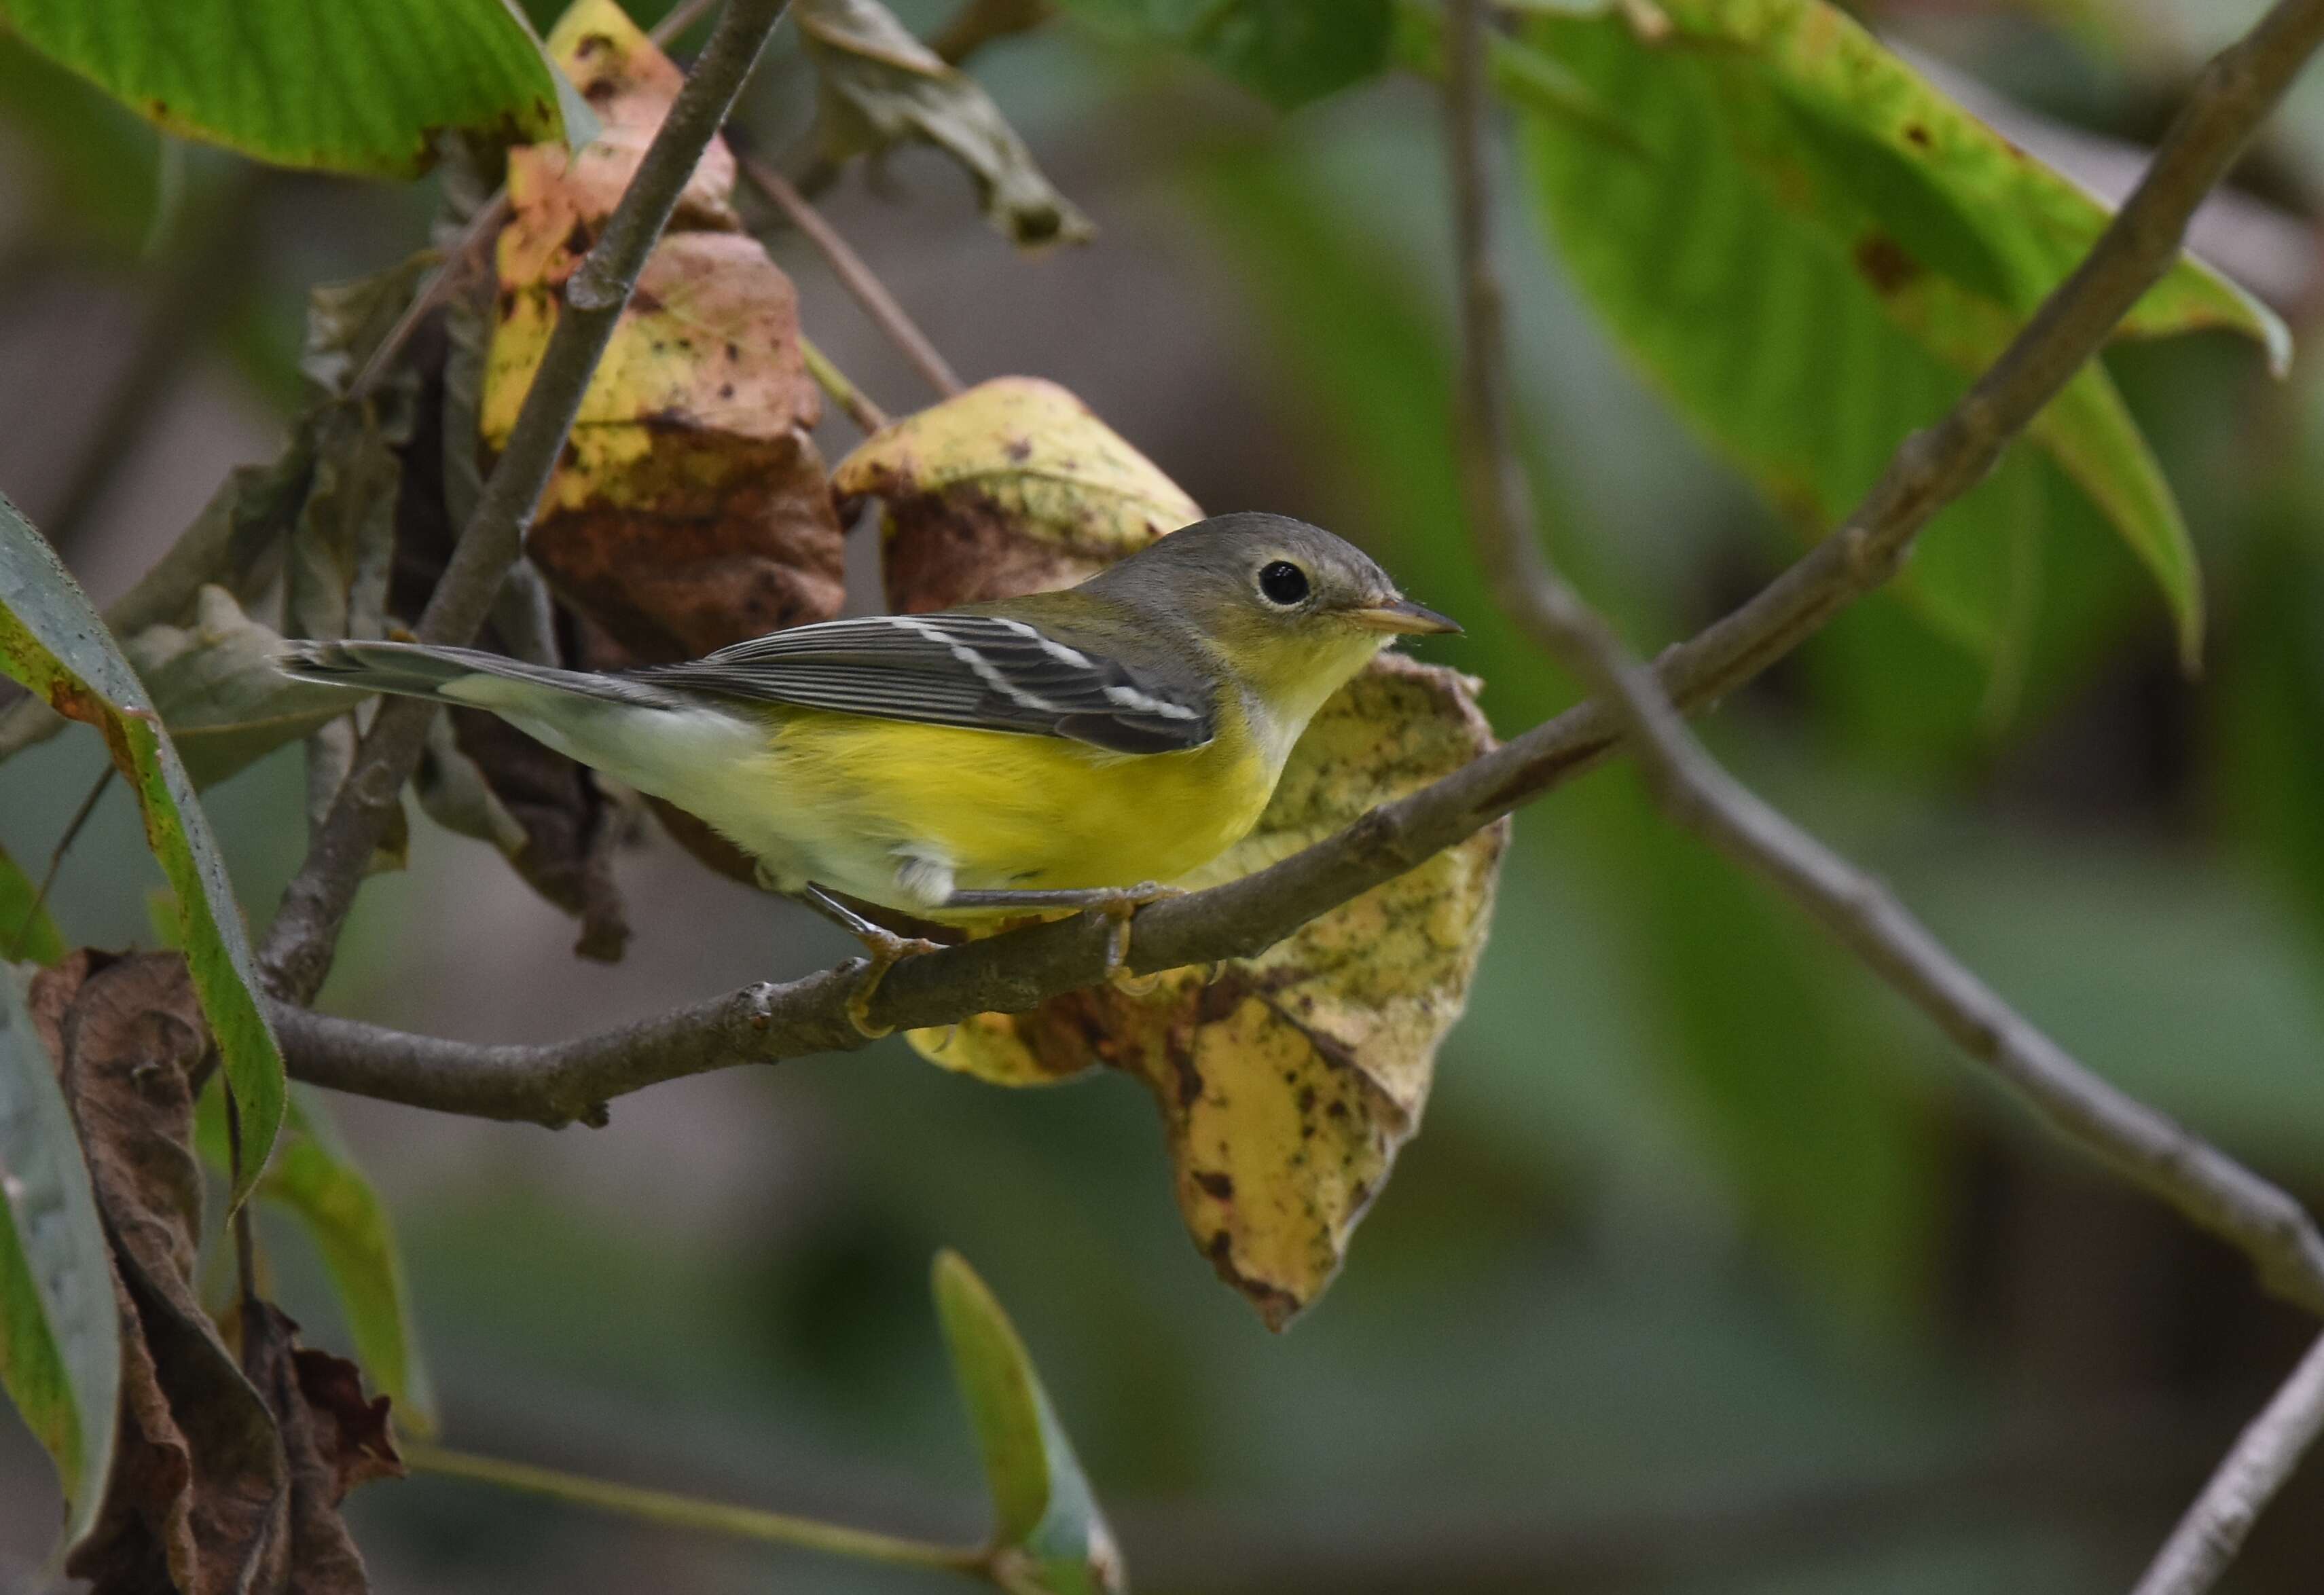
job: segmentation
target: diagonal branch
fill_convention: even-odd
[[[712,37],[605,226],[565,288],[565,302],[509,439],[417,627],[421,641],[463,644],[471,640],[490,610],[556,465],[594,373],[641,272],[704,150],[726,115],[788,0],[727,0]],[[269,989],[279,998],[310,1000],[330,969],[340,926],[420,756],[432,705],[421,700],[399,699],[383,704],[264,939],[259,960]]]
[[[1463,337],[1463,461],[1478,539],[1504,608],[1611,708],[1658,804],[1669,817],[1775,883],[1978,1059],[2017,1088],[2055,1129],[2247,1250],[2273,1287],[2317,1309],[2324,1282],[2324,1238],[2292,1198],[2086,1069],[1962,965],[1893,895],[1733,779],[1691,733],[1653,674],[1635,662],[1608,624],[1546,561],[1536,535],[1526,484],[1511,438],[1503,304],[1489,247],[1490,194],[1485,150],[1485,0],[1452,0],[1447,111]],[[2201,1595],[2226,1572],[2254,1521],[2324,1427],[2324,1339],[2319,1341],[2214,1476],[2140,1585],[2136,1595]],[[2002,410],[1999,425],[2033,413],[2080,365],[2061,359],[2024,362],[2025,381],[2007,392],[2023,411]],[[1974,482],[1975,429],[1964,423],[1949,482]],[[2052,300],[2052,325],[2074,325],[2077,311]],[[2012,362],[2006,358],[1978,387],[2006,383]],[[2236,147],[2225,140],[2214,145],[2222,171]]]
[[[2301,1458],[2324,1430],[2324,1339],[2318,1340],[2262,1414],[2248,1425],[2135,1589],[2133,1595],[2200,1595],[2216,1583],[2240,1549],[2259,1512],[2283,1485]]]
[[[1524,471],[1511,442],[1502,293],[1489,255],[1490,202],[1484,145],[1486,110],[1483,0],[1452,0],[1447,100],[1463,341],[1462,461],[1481,553],[1503,607],[1612,710],[1658,804],[1671,818],[1774,882],[1971,1055],[2020,1090],[2053,1129],[2249,1252],[2273,1289],[2324,1310],[2324,1238],[2294,1200],[2153,1109],[2111,1086],[2024,1019],[1958,960],[1884,886],[1836,854],[1729,774],[1689,732],[1653,672],[1635,662],[1608,624],[1547,562],[1537,541]],[[1999,367],[2035,373],[1990,404],[2004,414],[2029,418],[2040,409],[2039,383],[2053,392],[2080,365],[2054,356],[2015,364],[2006,357]],[[1978,446],[1965,440],[1948,451],[1936,480],[1958,493],[1978,479],[1967,466]],[[2052,322],[2093,327],[2090,318],[2068,312]],[[1923,521],[1936,502],[1916,499]]]
[[[2132,199],[2089,257],[1951,416],[1906,442],[1871,496],[1843,528],[1734,613],[1660,658],[1653,679],[1681,711],[1699,711],[1740,686],[1893,571],[1920,525],[1988,468],[2008,439],[2100,345],[2116,319],[2176,259],[2180,229],[2324,35],[2324,0],[2287,0],[2206,72]],[[613,1095],[708,1068],[854,1049],[864,1044],[844,1012],[856,966],[844,965],[786,985],[760,985],[605,1035],[539,1046],[478,1046],[276,1008],[291,1073],[311,1083],[446,1111],[559,1124],[584,1116]],[[1394,877],[1596,763],[1618,740],[1615,715],[1593,702],[1581,705],[1269,870],[1141,911],[1128,963],[1139,973],[1259,953],[1320,913]],[[2128,1171],[2255,1257],[2273,1286],[2324,1312],[2324,1245],[2296,1205],[2151,1109],[2085,1073],[1979,985],[1929,982],[1923,1001],[1975,1055],[1991,1059],[2085,1142],[2114,1148]],[[1093,916],[1035,927],[905,962],[884,979],[871,1007],[879,1026],[943,1026],[983,1011],[1019,1011],[1104,977],[1107,926]],[[1834,914],[1914,955],[1883,973],[1898,981],[1932,970],[1912,935],[1853,879],[1823,882]]]

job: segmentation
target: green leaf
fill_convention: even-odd
[[[379,176],[416,177],[433,164],[437,135],[458,130],[484,134],[505,143],[530,143],[575,134],[576,106],[526,23],[509,0],[401,0],[393,5],[315,3],[311,0],[0,0],[0,16],[30,45],[94,82],[170,133],[217,143],[279,165]]]
[[[268,1162],[284,1111],[285,1080],[281,1053],[258,1006],[258,980],[231,881],[195,795],[195,788],[142,684],[87,598],[38,533],[5,498],[0,498],[0,669],[31,688],[60,713],[97,726],[143,808],[147,841],[176,895],[193,982],[242,1115],[249,1154],[233,1201],[241,1202]]]
[[[343,1144],[318,1096],[295,1090],[288,1103],[284,1130],[275,1158],[257,1189],[260,1199],[278,1204],[296,1219],[313,1241],[329,1276],[359,1362],[375,1388],[392,1399],[401,1422],[421,1434],[434,1432],[437,1416],[432,1386],[420,1354],[401,1258],[389,1214],[366,1175]],[[206,1160],[223,1174],[229,1166],[229,1147],[222,1096],[207,1090],[198,1105],[197,1142]]]
[[[821,157],[835,162],[881,152],[901,142],[926,143],[945,151],[972,180],[989,222],[1022,248],[1087,241],[1095,231],[1086,217],[1049,183],[1024,143],[976,79],[948,64],[919,41],[878,0],[803,0],[797,21],[819,81],[816,142]]]
[[[1115,36],[1167,43],[1195,57],[1218,72],[1283,109],[1295,108],[1379,73],[1388,64],[1395,25],[1393,0],[1063,0],[1066,9]]]
[[[1100,1595],[1126,1589],[1120,1553],[1049,1404],[1022,1342],[989,1288],[958,1253],[939,1252],[932,1269],[933,1290],[954,1376],[976,1434],[996,1511],[996,1576],[1010,1590],[1054,1595]]]
[[[59,1549],[79,1540],[93,1526],[111,1463],[121,1356],[115,1291],[106,1242],[77,1134],[49,1053],[32,1024],[13,972],[0,964],[0,1384],[55,1464],[70,1510]]]
[[[2104,206],[1978,123],[1821,0],[1673,0],[1669,39],[1648,44],[1617,17],[1541,19],[1525,36],[1606,102],[1626,107],[1634,151],[1574,134],[1570,114],[1528,117],[1526,143],[1534,188],[1575,278],[1623,343],[1681,410],[1723,447],[1790,517],[1820,533],[1854,505],[1901,438],[1940,416],[2094,242],[2108,218]],[[2030,437],[2101,510],[2163,590],[2190,661],[2201,647],[2202,607],[2193,553],[2170,489],[2104,371],[2089,368],[2036,423]],[[2208,266],[2185,259],[2136,306],[2120,331],[2143,337],[2219,327],[2255,338],[2280,368],[2290,348],[2280,321]],[[1985,484],[1940,518],[1933,538],[2043,502]],[[1997,570],[1992,614],[2009,608],[2007,572]]]
[[[66,952],[64,942],[45,905],[40,902],[37,884],[15,864],[5,849],[0,849],[0,963],[25,962],[44,966],[55,963]]]

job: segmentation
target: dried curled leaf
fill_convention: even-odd
[[[860,154],[878,155],[900,142],[926,143],[944,150],[971,179],[989,222],[1021,248],[1084,242],[1095,235],[1091,222],[1049,183],[1025,144],[979,84],[920,41],[878,0],[806,0],[798,8],[798,25],[820,80],[816,138],[821,158],[836,165]]]
[[[202,1204],[202,1175],[189,1148],[195,1086],[205,1065],[208,1035],[178,955],[155,954],[124,959],[81,950],[34,979],[27,1004],[60,1074],[97,1203],[112,1239],[123,1346],[122,1393],[114,1463],[95,1529],[73,1550],[67,1570],[101,1590],[172,1590],[196,1595],[279,1582],[283,1555],[276,1514],[282,1478],[267,1412],[199,1305],[192,1283]]]
[[[318,1376],[324,1403],[271,1377],[275,1359],[296,1369],[307,1356],[289,1342],[289,1322],[268,1308],[239,1360],[202,1308],[193,1281],[204,1187],[192,1144],[195,1098],[211,1054],[211,1041],[181,955],[153,954],[118,959],[84,950],[36,977],[28,998],[33,1023],[60,1063],[61,1079],[114,1252],[123,1341],[122,1399],[113,1468],[95,1528],[72,1552],[67,1571],[92,1581],[92,1595],[223,1595],[294,1589],[315,1595],[360,1595],[368,1588],[359,1558],[335,1509],[346,1484],[396,1468],[381,1406],[353,1397],[370,1424],[348,1413],[346,1388]]]
[[[882,551],[884,582],[891,607],[908,613],[1068,586],[1202,515],[1199,507],[1170,479],[1064,388],[1038,378],[998,378],[889,425],[864,440],[835,470],[832,485],[844,497],[883,500]]]
[[[611,341],[528,540],[528,551],[558,593],[636,659],[691,658],[741,638],[835,614],[842,598],[841,534],[819,456],[808,437],[821,405],[800,354],[795,290],[756,242],[733,230],[733,161],[715,140],[691,180],[678,224],[657,247]],[[563,288],[678,88],[678,74],[608,0],[581,0],[551,36],[550,49],[596,105],[609,134],[570,161],[552,146],[512,158],[512,220],[499,240],[499,297],[479,418],[487,447],[504,445],[556,321]]]
[[[1486,936],[1506,827],[1495,825],[1314,921],[1258,958],[1171,973],[1142,997],[1103,986],[1055,999],[1028,1015],[982,1015],[951,1030],[913,1031],[911,1044],[932,1062],[1006,1085],[1060,1080],[1099,1062],[1133,1073],[1153,1090],[1171,1146],[1182,1212],[1197,1246],[1277,1330],[1313,1302],[1337,1271],[1356,1223],[1421,1119],[1438,1046],[1461,1013]],[[1212,884],[1260,869],[1470,761],[1494,745],[1468,680],[1454,672],[1387,655],[1326,704],[1296,749],[1268,808],[1250,836],[1194,884]]]

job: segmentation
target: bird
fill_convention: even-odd
[[[1459,632],[1454,621],[1410,601],[1371,558],[1323,529],[1283,515],[1240,511],[1181,527],[1072,587],[930,613],[852,617],[777,631],[689,661],[600,673],[557,668],[464,648],[392,641],[313,641],[286,644],[276,666],[299,679],[485,709],[556,751],[698,816],[755,859],[762,882],[830,915],[864,942],[873,964],[852,1011],[866,1032],[870,989],[898,958],[933,945],[877,926],[843,899],[943,924],[1097,907],[1119,917],[1125,946],[1129,917],[1240,842],[1265,810],[1293,746],[1323,703],[1400,636]]]

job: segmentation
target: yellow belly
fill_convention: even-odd
[[[1206,746],[1180,752],[1122,756],[1065,739],[912,724],[787,708],[770,713],[767,750],[720,785],[748,798],[703,816],[766,860],[780,885],[793,889],[809,879],[866,899],[923,914],[934,905],[898,871],[916,857],[948,871],[955,890],[1087,889],[1170,880],[1208,862],[1248,833],[1268,801],[1278,771],[1238,716]]]

